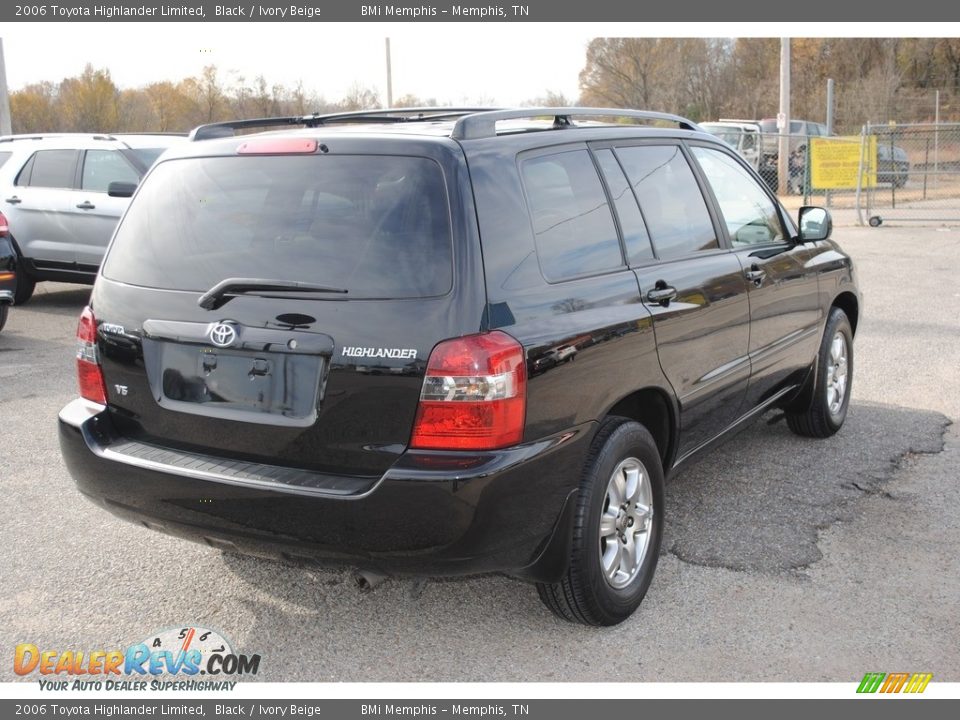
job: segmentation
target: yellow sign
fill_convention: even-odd
[[[876,167],[877,161],[876,136],[867,136],[866,142],[859,136],[852,136],[836,138],[811,138],[810,143],[811,148],[810,169],[811,186],[816,189],[857,189],[857,173],[861,165],[861,154],[863,171],[861,188],[871,188],[876,186]]]

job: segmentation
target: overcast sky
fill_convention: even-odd
[[[584,64],[586,43],[595,36],[798,36],[960,36],[960,23],[924,24],[722,23],[583,24],[571,23],[133,23],[9,23],[2,29],[8,85],[11,91],[41,80],[55,81],[81,73],[86,63],[109,70],[115,83],[122,88],[139,87],[158,80],[176,80],[198,75],[205,65],[216,65],[226,85],[242,75],[250,83],[261,73],[270,84],[281,83],[292,88],[301,79],[306,90],[313,91],[332,101],[342,98],[354,83],[374,88],[385,98],[385,37],[391,36],[394,99],[409,93],[444,103],[471,102],[510,105],[544,95],[547,90],[563,93],[572,100],[579,96],[578,75]]]

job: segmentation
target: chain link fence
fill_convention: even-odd
[[[876,226],[886,223],[960,224],[960,123],[866,125],[860,134],[842,137],[801,134],[789,134],[789,174],[782,199],[787,205],[813,204],[851,211],[858,224]],[[738,121],[742,125],[739,129],[721,128],[714,131],[735,148],[755,168],[772,191],[779,192],[778,162],[780,134],[755,132],[748,121]]]
[[[911,222],[934,225],[960,223],[960,123],[940,124],[868,125],[863,129],[864,144],[871,148],[875,143],[875,152],[866,153],[866,163],[873,163],[868,176],[875,181],[863,183],[857,210],[860,221],[876,226],[886,222]]]

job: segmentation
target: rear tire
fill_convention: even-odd
[[[854,370],[853,335],[849,320],[842,309],[833,306],[830,311],[819,351],[817,371],[814,381],[813,396],[810,404],[803,412],[787,412],[786,417],[789,428],[796,434],[807,437],[826,438],[837,432],[843,424],[847,413]]]
[[[14,293],[14,305],[24,305],[31,297],[34,292],[36,283],[35,279],[21,270],[17,272],[17,281]]]
[[[650,433],[641,425],[622,417],[610,417],[603,423],[593,442],[582,472],[574,520],[572,545],[566,574],[559,583],[537,583],[537,589],[542,602],[557,616],[569,621],[596,626],[611,626],[626,620],[640,604],[652,580],[659,557],[663,520],[663,473],[659,451]]]
[[[0,306],[0,330],[1,332],[7,320],[9,309],[5,303]]]

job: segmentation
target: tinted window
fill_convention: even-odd
[[[130,152],[132,152],[143,164],[147,169],[151,166],[167,148],[163,147],[157,147],[155,148],[131,148]]]
[[[644,145],[617,149],[616,153],[632,185],[658,256],[662,258],[678,257],[692,252],[719,248],[716,234],[703,197],[690,166],[677,145],[660,146]]]
[[[452,288],[452,246],[448,203],[442,171],[435,162],[422,158],[390,156],[282,156],[195,158],[160,163],[147,178],[119,228],[103,270],[106,277],[136,285],[203,292],[229,277],[302,280],[348,289],[347,299],[440,296]]]
[[[782,226],[775,205],[753,178],[737,161],[725,153],[702,147],[696,147],[692,149],[707,178],[716,197],[733,245],[740,246],[761,244],[782,241],[784,237]]]
[[[538,255],[544,276],[549,280],[559,280],[616,268],[623,265],[621,250],[614,222],[597,171],[587,150],[577,150],[530,159],[522,162],[522,174],[531,213]]]
[[[81,185],[82,189],[98,192],[107,192],[109,184],[113,182],[127,182],[136,184],[139,180],[138,174],[122,156],[119,152],[110,150],[88,150],[85,155]]]
[[[35,187],[66,188],[72,188],[74,184],[74,175],[77,151],[72,150],[46,150],[35,153],[31,160],[32,169],[29,174],[29,185]],[[17,184],[25,184],[24,179],[25,173],[22,172]]]
[[[611,150],[599,150],[596,155],[619,219],[629,261],[632,264],[641,263],[654,257],[648,233],[635,198],[619,164]]]

